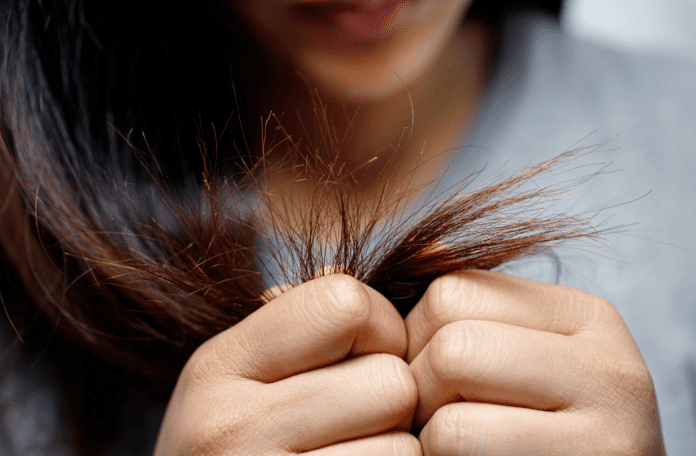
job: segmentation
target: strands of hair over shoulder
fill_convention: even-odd
[[[613,230],[591,224],[594,214],[554,214],[552,204],[601,170],[558,185],[543,186],[544,178],[592,149],[578,149],[517,172],[502,173],[482,183],[486,171],[474,173],[443,193],[434,185],[422,188],[407,179],[420,173],[418,166],[401,180],[389,180],[383,171],[366,192],[357,170],[348,171],[337,158],[338,139],[317,99],[316,129],[304,139],[317,141],[309,147],[295,143],[280,128],[251,133],[249,99],[254,97],[255,73],[245,70],[253,51],[227,28],[215,2],[192,0],[153,0],[145,10],[134,0],[94,2],[83,0],[0,0],[0,197],[0,257],[3,312],[17,336],[16,343],[0,346],[0,361],[22,343],[33,363],[38,358],[57,368],[47,381],[59,386],[75,444],[84,448],[78,454],[106,454],[107,443],[126,441],[134,427],[129,423],[118,438],[119,412],[136,415],[123,401],[130,397],[140,412],[146,402],[165,404],[186,360],[202,343],[245,318],[275,296],[266,288],[277,284],[281,290],[329,273],[348,273],[382,293],[405,315],[435,278],[463,269],[490,269],[514,260],[548,254],[557,246],[602,246],[602,237]],[[220,127],[235,101],[230,80],[241,86],[239,121],[211,133],[195,112]],[[504,10],[478,0],[480,17],[498,17]],[[389,170],[379,160],[365,164],[363,170]],[[390,154],[397,163],[402,143]],[[247,147],[240,134],[256,138]],[[15,364],[0,362],[0,370]],[[168,21],[159,20],[166,8]],[[264,139],[269,130],[278,136]]]
[[[0,47],[0,252],[20,280],[32,306],[50,322],[57,336],[77,343],[96,355],[129,371],[174,382],[190,354],[206,340],[233,325],[267,302],[266,287],[278,284],[293,286],[329,272],[349,273],[385,295],[405,315],[435,278],[461,269],[490,269],[512,260],[545,253],[567,241],[598,242],[607,231],[591,226],[592,214],[560,215],[544,210],[590,175],[561,186],[536,187],[546,173],[589,150],[580,149],[475,187],[476,172],[445,194],[378,177],[369,195],[361,191],[354,172],[348,172],[336,158],[337,139],[325,116],[317,116],[317,143],[307,150],[283,135],[250,147],[248,161],[238,153],[235,166],[217,167],[217,146],[232,136],[215,133],[209,149],[199,128],[198,150],[191,154],[188,109],[206,107],[202,115],[228,116],[227,80],[229,65],[221,56],[243,54],[236,49],[217,49],[229,33],[208,10],[209,2],[175,2],[170,5],[177,19],[165,22],[129,16],[131,10],[120,3],[71,1],[14,1],[0,13],[4,27]],[[275,176],[283,176],[279,182],[304,183],[303,201],[271,184]],[[178,142],[187,148],[175,165],[163,162],[157,152],[168,154]],[[22,309],[5,307],[19,336],[23,338]],[[139,127],[122,138],[107,123]],[[189,79],[186,65],[203,68],[200,79]],[[96,77],[96,70],[107,66],[120,71]],[[148,47],[157,50],[140,59],[139,49]],[[192,156],[197,160],[192,172],[185,172]],[[137,96],[140,85],[148,89],[148,96]],[[153,135],[138,135],[147,128]]]
[[[202,180],[190,187],[171,186],[150,153],[133,150],[149,178],[131,183],[128,176],[92,168],[83,173],[83,183],[65,179],[64,168],[52,162],[31,162],[39,144],[19,144],[15,138],[37,137],[12,129],[14,142],[2,141],[2,160],[5,165],[4,188],[13,190],[4,204],[4,220],[13,234],[3,236],[5,249],[27,265],[24,277],[42,311],[53,318],[57,333],[91,347],[103,358],[136,372],[173,381],[187,358],[204,341],[240,321],[271,298],[265,290],[278,282],[289,288],[325,274],[339,272],[351,275],[385,295],[404,316],[415,304],[435,278],[463,269],[491,269],[511,260],[542,254],[572,239],[596,244],[611,230],[595,228],[590,222],[591,214],[555,214],[547,209],[558,199],[594,175],[590,174],[563,185],[534,186],[547,172],[590,149],[577,149],[517,172],[505,173],[476,188],[472,184],[482,171],[473,173],[442,195],[427,189],[409,189],[408,182],[379,181],[369,198],[359,192],[354,175],[337,161],[334,145],[339,144],[325,118],[315,119],[324,139],[307,151],[286,137],[263,146],[255,158],[241,161],[242,170],[226,177],[216,166],[199,128],[199,147],[204,165]],[[283,175],[286,183],[303,183],[308,190],[300,207],[292,194],[273,190],[268,184],[275,175]]]

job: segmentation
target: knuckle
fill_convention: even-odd
[[[218,358],[215,352],[213,341],[209,340],[197,348],[184,366],[179,377],[187,384],[194,385],[210,385],[220,376],[221,366]]]
[[[371,300],[365,289],[363,284],[353,277],[343,274],[332,274],[310,282],[315,300],[320,306],[322,315],[327,319],[340,326],[347,324],[358,326],[365,324],[369,319],[371,312]]]
[[[419,440],[414,436],[404,432],[393,434],[391,453],[396,456],[422,456],[423,454],[422,448]]]
[[[468,287],[462,286],[462,280],[459,275],[451,274],[436,279],[430,284],[426,291],[425,298],[426,308],[425,306],[426,318],[431,322],[437,324],[447,323],[457,319],[459,304],[463,301],[467,301],[465,294],[466,294]]]
[[[431,340],[428,349],[428,359],[431,370],[436,377],[444,382],[450,382],[459,380],[467,359],[471,357],[470,354],[471,349],[470,344],[471,337],[467,330],[467,325],[462,322],[455,324],[449,324],[438,330]]]
[[[580,296],[589,303],[589,307],[594,317],[594,323],[601,323],[614,328],[618,326],[624,326],[624,322],[622,317],[614,305],[609,301],[601,297],[585,292]]]
[[[379,390],[375,391],[375,396],[384,398],[388,403],[390,409],[396,414],[400,414],[415,409],[418,401],[418,392],[416,382],[407,363],[401,359],[391,355],[383,354],[371,355],[373,362],[372,370],[374,374],[379,377]]]
[[[637,403],[644,403],[647,401],[651,401],[654,395],[654,386],[652,378],[646,366],[641,362],[633,360],[619,363],[613,370],[612,376],[614,384],[623,392],[623,397],[627,396]]]
[[[471,435],[480,435],[479,430],[475,427],[476,419],[460,408],[458,409],[451,404],[440,408],[434,414],[421,434],[420,438],[426,454],[456,454],[457,449],[467,448],[466,436]]]
[[[584,292],[584,296],[591,302],[594,308],[598,314],[613,318],[620,317],[618,310],[614,307],[612,303],[606,299],[586,292]]]
[[[461,382],[464,376],[471,381],[479,377],[488,375],[488,367],[486,361],[492,358],[489,353],[482,350],[494,350],[498,347],[491,342],[497,339],[487,334],[488,330],[485,325],[477,321],[469,321],[465,320],[449,324],[441,328],[433,337],[428,348],[428,359],[432,373],[440,380],[447,383],[452,382]],[[476,344],[472,341],[490,341],[485,344]]]

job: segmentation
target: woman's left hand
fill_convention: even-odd
[[[466,271],[437,279],[405,320],[410,341],[407,358],[418,386],[419,400],[414,419],[414,430],[419,431],[425,456],[490,454],[501,455],[665,455],[655,392],[651,377],[635,343],[618,311],[607,301],[577,289],[540,283],[490,271]]]

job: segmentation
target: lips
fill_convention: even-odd
[[[294,3],[305,6],[311,6],[333,8],[339,8],[360,10],[367,11],[373,11],[381,9],[390,4],[396,3],[398,0],[296,0]]]
[[[305,18],[316,24],[321,24],[341,31],[345,38],[362,39],[375,39],[386,38],[397,30],[388,20],[398,5],[406,0],[377,0],[331,1],[305,0],[297,3],[298,9]]]
[[[344,12],[337,15],[336,22],[343,28],[348,31],[352,32],[353,35],[366,38],[370,37],[377,38],[381,36],[385,36],[389,30],[384,30],[387,28],[386,19],[395,10],[397,2],[390,2],[392,4],[386,3],[381,7],[368,10],[353,12]]]

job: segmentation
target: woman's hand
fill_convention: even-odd
[[[347,455],[421,455],[422,451],[419,441],[408,433],[417,401],[416,385],[408,366],[402,359],[408,349],[404,322],[390,303],[378,293],[348,276],[332,275],[299,286],[282,294],[238,324],[208,341],[197,350],[183,369],[167,409],[156,447],[155,455],[284,455],[298,453],[320,456]]]
[[[437,279],[406,319],[409,342],[407,358],[418,386],[419,400],[414,419],[414,430],[419,430],[425,456],[449,455],[665,455],[657,405],[651,377],[635,343],[617,310],[605,300],[573,288],[544,284],[489,271],[468,271]]]

